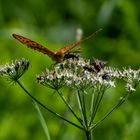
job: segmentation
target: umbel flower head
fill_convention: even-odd
[[[13,60],[11,64],[7,64],[3,66],[0,66],[0,75],[5,77],[9,80],[11,81],[15,81],[16,82],[25,72],[25,70],[26,72],[29,66],[29,61],[23,58],[22,59],[18,59],[14,61]]]
[[[121,79],[125,81],[126,83],[126,89],[129,91],[135,91],[135,83],[139,82],[140,80],[140,70],[132,70],[131,68],[119,70],[115,68],[110,67],[106,67],[106,62],[96,59],[92,63],[88,60],[84,60],[84,59],[79,57],[79,58],[72,59],[67,59],[62,62],[55,65],[54,68],[50,70],[48,69],[43,73],[41,75],[37,76],[37,80],[39,84],[41,84],[45,86],[48,86],[54,89],[58,89],[64,86],[67,86],[71,88],[76,88],[86,90],[86,89],[104,87],[106,88],[115,87],[115,82],[117,79]]]
[[[140,81],[140,69],[136,70],[133,70],[133,69],[129,67],[130,68],[124,68],[121,70],[115,68],[109,67],[107,67],[104,69],[110,76],[111,77],[115,79],[121,79],[125,81],[126,82],[126,86],[125,87],[127,91],[132,92],[136,90],[136,87]]]
[[[67,86],[71,88],[86,89],[94,88],[99,86],[103,86],[107,88],[109,87],[113,87],[115,86],[114,81],[108,78],[104,78],[106,73],[100,69],[101,70],[97,70],[95,66],[96,65],[91,65],[89,60],[84,60],[84,59],[79,57],[79,58],[72,59],[67,59],[60,63],[54,66],[55,67],[51,70],[46,69],[46,71],[42,74],[37,77],[38,84],[39,83],[43,85],[48,86],[52,88],[57,89],[61,88],[63,86]],[[100,64],[102,64],[101,62]],[[103,66],[102,68],[104,68]]]

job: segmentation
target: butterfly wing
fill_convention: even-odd
[[[64,47],[60,49],[55,53],[58,54],[63,54],[63,55],[70,51],[71,49],[79,45],[83,42],[89,39],[94,36],[100,31],[103,30],[101,28],[99,29],[87,37],[79,41]]]
[[[45,47],[41,45],[36,42],[29,39],[20,35],[15,34],[11,35],[16,39],[22,43],[27,45],[27,47],[31,48],[38,51],[44,53],[42,54],[46,54],[53,59],[55,54],[53,54],[55,53],[51,51]]]

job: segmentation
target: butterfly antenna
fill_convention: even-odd
[[[102,28],[98,29],[98,30],[94,32],[90,35],[89,36],[84,38],[85,39],[81,39],[81,40],[76,42],[76,43],[71,44],[67,46],[66,46],[58,51],[58,53],[62,51],[63,53],[64,54],[68,52],[70,52],[68,51],[75,47],[79,45],[83,42],[89,39],[94,36],[103,29],[100,29]]]
[[[77,42],[76,44],[80,44],[85,41],[89,39],[99,33],[102,29],[101,27],[99,30],[98,28],[98,30],[94,32],[90,35],[87,37],[86,37],[83,39]]]
[[[89,39],[94,36],[103,29],[101,28],[99,29],[98,30],[94,32],[90,35],[89,36],[84,38],[79,41],[78,41],[75,43],[70,45],[70,46],[71,47],[67,46],[68,49],[66,49],[66,52],[71,49],[79,45],[83,42]]]

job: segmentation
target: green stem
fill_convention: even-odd
[[[85,120],[86,128],[88,128],[87,117],[86,111],[85,98],[85,94],[82,93],[82,100],[83,112],[84,118]]]
[[[47,138],[47,140],[51,140],[49,133],[48,128],[46,124],[45,120],[40,110],[38,105],[37,104],[34,100],[32,100],[34,104],[36,111],[37,109],[38,116],[42,126]]]
[[[96,95],[94,94],[96,94],[95,90],[92,94],[91,102],[90,113],[89,126],[90,126],[91,121],[94,115],[96,105],[97,99]]]
[[[106,118],[110,115],[119,107],[127,100],[130,94],[126,94],[126,96],[125,94],[123,98],[122,96],[122,99],[115,105],[116,106],[112,108],[111,111],[110,111],[100,120],[94,125],[90,128],[90,130],[94,129],[100,125]]]
[[[69,103],[67,101],[62,93],[60,93],[57,89],[57,92],[65,104],[69,109],[78,121],[82,126],[83,124],[81,120],[76,114]]]
[[[90,118],[92,116],[94,107],[95,94],[95,92],[92,93],[90,108]]]
[[[91,132],[92,131],[89,130],[85,131],[85,132],[87,140],[92,140],[91,133]]]
[[[47,107],[34,97],[26,90],[19,80],[17,80],[18,85],[23,89],[28,96],[29,96],[36,102],[45,109],[56,116],[64,120],[70,124],[82,130],[83,130],[85,129],[76,124],[68,120],[59,114],[53,111]]]
[[[80,110],[83,123],[83,126],[86,128],[87,125],[86,124],[84,113],[84,110],[81,97],[80,95],[80,91],[78,89],[77,91],[77,98],[79,106],[79,108]]]
[[[91,126],[91,124],[93,121],[95,117],[97,112],[102,99],[105,91],[103,88],[103,90],[99,90],[101,91],[97,93],[98,95],[97,96],[96,103],[95,104],[93,114],[92,112],[91,116],[89,123],[89,126]]]

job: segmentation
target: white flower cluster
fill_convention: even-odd
[[[123,68],[122,70],[114,69],[116,68],[107,67],[103,70],[107,72],[105,73],[108,73],[110,77],[114,78],[123,79],[126,83],[126,90],[131,92],[132,90],[132,92],[136,90],[136,87],[140,80],[140,69],[136,70],[134,70],[130,68]]]
[[[25,72],[28,68],[29,66],[29,61],[23,58],[22,59],[16,60],[10,64],[7,64],[3,66],[0,66],[0,75],[3,76],[4,76],[8,79],[12,81],[17,81]]]
[[[115,87],[115,81],[118,79],[123,79],[126,83],[126,90],[129,91],[135,91],[136,85],[140,80],[140,69],[136,70],[134,70],[130,68],[123,68],[122,70],[116,69],[118,68],[106,67],[104,61],[103,61],[96,59],[93,64],[88,60],[84,60],[83,58],[79,58],[77,59],[67,59],[60,63],[54,66],[53,70],[50,70],[46,69],[46,72],[39,76],[37,78],[38,83],[43,84],[41,85],[49,86],[52,88],[60,88],[63,86],[67,86],[73,88],[85,89],[94,88],[102,86],[106,88]]]
[[[54,69],[49,71],[48,69],[41,75],[37,77],[38,84],[39,83],[43,85],[48,86],[49,86],[53,88],[60,88],[63,86],[67,86],[73,88],[85,89],[90,88],[94,88],[98,86],[111,87],[115,87],[114,81],[112,80],[108,77],[110,75],[106,75],[106,71],[102,70],[98,71],[97,72],[95,67],[91,65],[89,59],[88,61],[81,58],[79,58],[74,60],[72,59],[68,59],[54,66],[56,67],[52,68]]]

